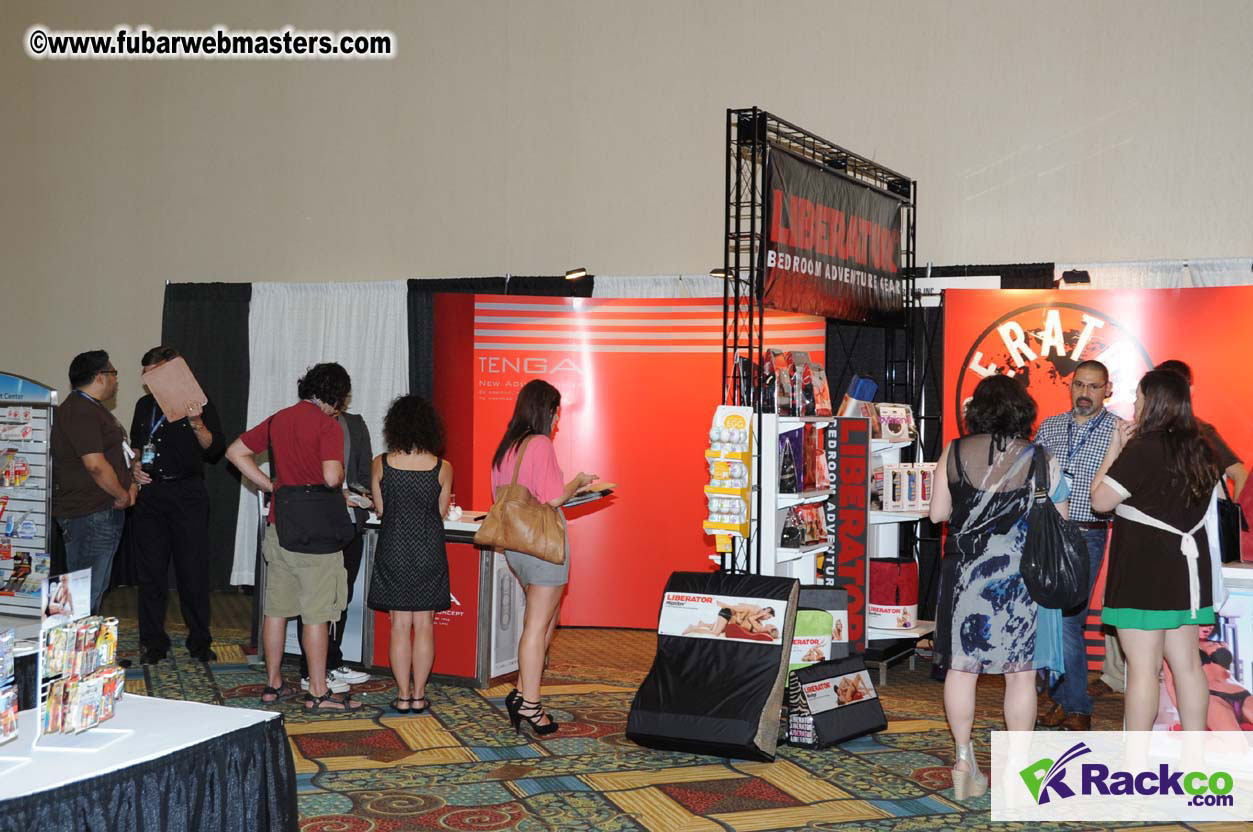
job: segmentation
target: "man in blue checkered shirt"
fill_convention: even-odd
[[[1091,481],[1100,465],[1120,419],[1103,406],[1112,391],[1108,370],[1100,361],[1091,360],[1080,363],[1075,369],[1070,386],[1071,410],[1042,421],[1035,440],[1047,447],[1060,464],[1070,488],[1069,516],[1080,528],[1088,550],[1090,567],[1088,594],[1089,599],[1104,557],[1109,523],[1109,516],[1099,517],[1092,512],[1089,492]],[[1086,603],[1083,608],[1063,616],[1063,644],[1065,675],[1050,692],[1052,703],[1037,722],[1044,727],[1060,727],[1067,730],[1090,730],[1092,701],[1087,689],[1087,661],[1084,636],[1088,607]]]

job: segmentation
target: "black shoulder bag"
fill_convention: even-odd
[[[329,554],[341,551],[351,542],[356,533],[354,524],[348,513],[342,490],[317,483],[316,485],[280,485],[274,490],[275,512],[275,524],[280,546],[287,551],[310,554]],[[272,472],[272,482],[277,482],[277,465],[272,442],[268,440],[268,450]]]
[[[1221,562],[1226,563],[1241,561],[1241,532],[1249,529],[1248,523],[1240,504],[1233,499],[1225,478],[1220,476],[1220,483],[1224,495],[1217,500],[1218,516],[1218,526]]]
[[[1066,611],[1085,604],[1089,583],[1089,560],[1086,544],[1078,527],[1072,522],[1061,517],[1049,494],[1048,457],[1043,447],[1038,445],[1034,449],[1032,481],[1033,489],[1027,520],[1027,533],[1020,569],[1025,584],[1033,600],[1042,607]]]

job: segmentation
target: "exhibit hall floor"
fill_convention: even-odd
[[[307,832],[360,832],[400,830],[648,830],[652,832],[807,830],[1091,830],[1121,828],[1234,831],[1232,824],[991,824],[987,796],[958,802],[951,787],[953,748],[942,714],[941,687],[924,669],[893,668],[880,692],[890,725],[885,732],[821,752],[782,745],[775,763],[748,762],[640,748],[623,734],[630,702],[652,659],[656,635],[638,630],[562,629],[554,642],[543,698],[562,728],[544,739],[511,731],[502,702],[511,685],[484,690],[432,685],[430,714],[403,717],[387,709],[396,692],[390,678],[380,676],[352,689],[366,707],[352,714],[308,714],[296,700],[282,705],[297,771],[301,828]],[[265,677],[251,659],[245,629],[249,598],[225,593],[214,597],[216,663],[202,664],[186,656],[172,598],[171,633],[177,647],[165,661],[128,670],[127,691],[236,707],[257,708]],[[980,688],[976,747],[981,769],[989,765],[988,731],[1000,725],[1001,684],[991,677]],[[132,589],[113,591],[105,610],[122,618],[120,656],[138,659]],[[1097,699],[1093,729],[1116,730],[1121,724],[1121,697]],[[298,683],[295,662],[289,661],[284,675]]]

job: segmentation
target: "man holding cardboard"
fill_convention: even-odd
[[[189,632],[185,645],[193,658],[208,662],[217,658],[211,648],[208,533],[209,499],[204,480],[204,463],[217,461],[224,452],[225,442],[216,407],[204,397],[190,393],[192,400],[176,405],[166,398],[162,375],[152,371],[182,358],[173,347],[157,346],[145,353],[141,361],[150,392],[137,402],[130,432],[132,446],[138,452],[131,473],[141,487],[132,516],[132,532],[136,548],[139,590],[138,611],[142,664],[151,664],[167,658],[171,642],[165,628],[169,566],[173,562],[180,607]],[[169,405],[178,412],[167,413],[156,393]]]

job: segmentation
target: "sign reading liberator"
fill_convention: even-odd
[[[904,286],[901,274],[901,200],[772,147],[766,166],[766,222],[768,237],[765,252],[765,302],[768,307],[845,320],[862,320],[874,313],[893,312],[902,309]]]

